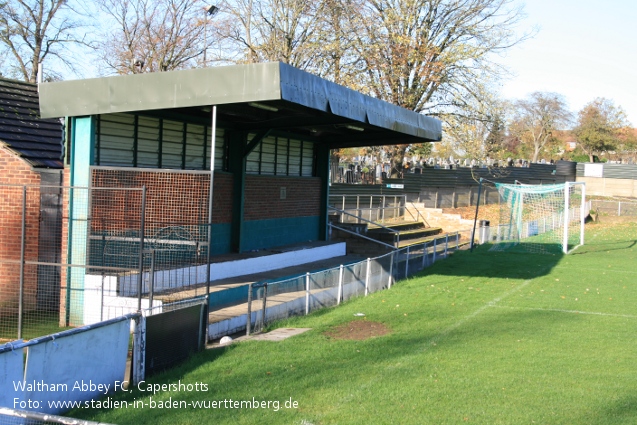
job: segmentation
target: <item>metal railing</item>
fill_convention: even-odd
[[[604,200],[595,199],[591,200],[591,211],[595,211],[603,215],[614,216],[637,216],[637,202],[632,201],[610,200]]]
[[[368,221],[384,223],[386,219],[398,218],[402,217],[404,218],[407,200],[405,195],[329,195],[329,203],[331,207],[338,208],[343,211],[354,211],[349,215],[356,219],[358,224],[366,215]],[[341,222],[344,222],[345,217],[341,216]],[[388,200],[393,202],[388,206]],[[366,201],[369,197],[369,202]]]
[[[400,232],[396,230],[375,222],[363,218],[339,209],[334,207],[328,206],[328,211],[334,211],[342,216],[350,216],[355,218],[358,220],[355,224],[367,223],[371,224],[387,231],[388,232],[393,234],[393,239],[394,245],[391,245],[373,238],[371,238],[360,233],[348,229],[342,226],[335,225],[334,223],[328,223],[330,230],[330,234],[333,229],[336,229],[372,242],[394,249],[396,248],[400,241]],[[340,222],[344,224],[342,220]]]
[[[400,249],[372,258],[313,273],[309,273],[280,281],[264,281],[250,284],[248,290],[248,299],[245,326],[247,335],[263,330],[267,323],[294,315],[306,315],[313,311],[326,307],[338,305],[342,302],[360,296],[366,296],[377,291],[390,288],[396,281],[413,275],[432,265],[468,243],[466,238],[471,230],[466,230],[438,236],[432,240]]]

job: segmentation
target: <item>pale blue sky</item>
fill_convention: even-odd
[[[527,16],[522,23],[523,27],[540,26],[539,31],[535,37],[513,48],[500,60],[516,75],[501,86],[501,96],[511,99],[523,98],[534,91],[556,92],[563,95],[567,101],[570,109],[575,113],[597,96],[611,99],[625,110],[632,125],[637,128],[637,0],[526,0],[525,9]]]

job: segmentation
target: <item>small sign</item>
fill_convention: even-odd
[[[588,164],[584,164],[584,176],[587,177],[603,177],[603,164],[592,164],[586,163]]]
[[[404,184],[386,184],[386,187],[392,189],[404,189]]]

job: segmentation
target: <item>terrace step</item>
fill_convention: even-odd
[[[387,243],[392,244],[398,248],[409,245],[411,243],[418,243],[441,233],[442,229],[438,227],[426,227],[425,223],[421,222],[411,222],[409,223],[400,223],[389,225],[382,227],[369,228],[367,234],[371,238]],[[395,243],[396,239],[398,239],[399,243]]]

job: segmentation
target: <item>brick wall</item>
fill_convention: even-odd
[[[321,178],[283,177],[256,175],[247,175],[245,184],[244,221],[285,218],[320,216]],[[281,188],[285,188],[285,199],[281,199]]]
[[[70,166],[67,165],[63,171],[63,186],[66,188],[63,190],[62,211],[62,231],[61,246],[61,264],[68,264],[68,237],[69,227],[68,223],[69,207],[69,190],[65,187],[69,187],[71,182],[70,175]],[[66,326],[66,306],[68,267],[61,267],[60,274],[60,289],[59,326]]]
[[[4,148],[0,148],[0,313],[16,314],[18,306],[20,265],[9,262],[19,261],[21,252],[22,213],[23,205],[23,185],[40,185],[40,174],[33,171],[29,165],[17,156]],[[39,232],[40,198],[38,187],[27,187],[27,194],[25,241],[25,261],[38,261],[38,238]],[[25,274],[24,287],[25,291],[24,302],[25,311],[35,309],[37,292],[37,266],[28,266],[24,270]]]
[[[209,175],[204,173],[181,173],[154,171],[99,169],[94,169],[92,176],[92,187],[125,188],[139,188],[143,186],[147,187],[146,210],[146,228],[147,234],[155,228],[160,228],[168,225],[175,226],[202,225],[208,222]],[[92,230],[97,232],[118,229],[139,229],[141,207],[140,192],[113,191],[94,191],[92,196]],[[213,224],[232,223],[232,195],[233,179],[230,173],[215,172],[214,178],[213,209]]]

